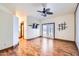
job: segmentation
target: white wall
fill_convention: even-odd
[[[55,38],[64,39],[65,40],[74,41],[74,14],[72,13],[70,14],[69,14],[58,16],[54,18],[53,17],[50,19],[44,20],[40,22],[44,23],[51,23],[55,22]],[[64,23],[62,22],[66,22],[67,26],[67,29],[59,31],[58,29],[58,27],[59,29],[58,24]]]
[[[14,31],[13,26],[14,26],[15,29],[18,30],[18,28],[17,28],[18,25],[15,25],[15,26],[13,24],[15,24],[15,23],[13,23],[13,19],[15,19],[16,20],[13,15],[5,11],[6,9],[5,10],[1,9],[2,7],[0,9],[0,50],[5,49],[10,47],[13,46],[13,43],[14,43],[13,41],[15,40],[15,43],[17,41],[17,34],[16,33],[19,33],[15,31]],[[13,31],[15,32],[15,34],[13,33]],[[16,23],[17,23],[17,22]],[[15,35],[15,36],[14,35]],[[13,36],[14,36],[14,37]],[[15,38],[14,38],[15,37]]]
[[[41,24],[48,23],[55,23],[55,38],[61,39],[65,40],[74,41],[74,33],[75,35],[74,30],[74,13],[69,13],[71,14],[67,14],[59,16],[53,18],[53,17],[50,19],[46,19],[42,20],[44,19],[39,20],[35,18],[31,17],[27,17],[27,25],[33,25],[31,24],[35,22]],[[35,37],[42,36],[42,31],[40,27],[37,29],[33,29],[29,26],[27,26],[27,32],[26,30],[27,34],[27,39],[34,38]],[[64,30],[59,31],[58,29],[58,27],[59,29],[58,24],[64,23],[62,22],[66,22],[67,26],[68,27]],[[41,31],[41,35],[40,33]],[[40,25],[40,26],[41,26],[42,25]]]
[[[76,12],[76,43],[78,47],[79,50],[79,4]]]
[[[27,34],[26,32],[27,39],[35,38],[36,37],[40,36],[40,26],[38,24],[38,28],[36,29],[34,29],[30,26],[28,26],[29,25],[32,25],[34,23],[40,24],[39,23],[39,20],[33,17],[28,16],[27,19],[27,30],[26,29]]]
[[[19,43],[19,22],[18,17],[14,16],[13,17],[12,21],[13,20],[12,24],[13,24],[12,28],[13,26],[13,46],[14,46]]]
[[[13,28],[12,29],[13,24],[11,24],[12,22],[11,18],[12,20],[13,17],[9,14],[5,12],[0,10],[0,50],[6,48],[10,47],[10,45],[11,47],[13,43],[13,39],[12,35],[14,34],[12,34]]]

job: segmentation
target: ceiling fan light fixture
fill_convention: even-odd
[[[42,14],[42,16],[46,17],[48,15],[52,15],[54,13],[49,11],[51,10],[48,8],[47,9],[43,8],[43,11],[38,10],[37,12],[43,13]]]

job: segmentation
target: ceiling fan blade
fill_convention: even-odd
[[[42,11],[36,11],[42,13],[44,12]]]
[[[52,14],[54,13],[52,12],[47,12],[47,14],[51,15]]]

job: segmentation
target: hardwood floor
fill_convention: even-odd
[[[63,56],[78,56],[78,54],[79,54],[76,46],[74,42],[69,42],[71,41],[67,42],[69,41],[58,40],[54,40],[54,54],[53,52],[54,55]]]
[[[76,43],[64,41],[59,40],[55,40],[43,38],[41,37],[42,38],[38,38],[31,40],[26,40],[22,38],[19,40],[19,44],[16,48],[12,49],[9,49],[4,51],[0,51],[0,56],[78,56],[78,52],[76,47],[75,44]]]

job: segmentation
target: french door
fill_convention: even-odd
[[[42,24],[42,36],[48,38],[55,38],[55,23],[44,23],[46,24]]]

